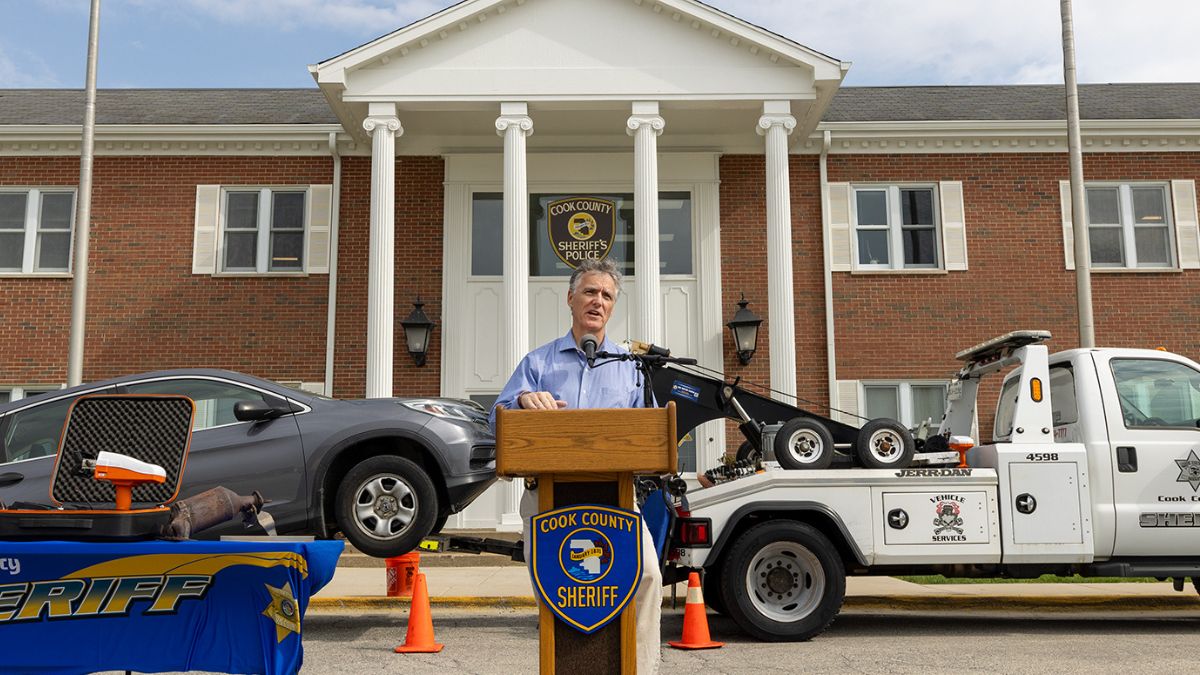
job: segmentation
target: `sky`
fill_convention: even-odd
[[[306,68],[447,7],[453,0],[102,0],[98,84],[100,88],[314,87]],[[844,85],[1007,84],[1060,83],[1063,77],[1059,0],[709,0],[709,4],[852,65]],[[1200,0],[1073,0],[1079,82],[1200,82],[1200,50],[1195,47],[1200,21]],[[82,88],[85,76],[89,0],[0,0],[0,88]]]

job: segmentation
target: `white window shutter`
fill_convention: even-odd
[[[218,244],[218,225],[220,206],[220,187],[216,185],[198,185],[196,192],[193,252],[193,274],[202,275],[210,275],[216,272]]]
[[[855,380],[837,380],[837,402],[835,407],[840,411],[832,416],[843,423],[858,426],[861,421],[858,416],[859,412],[859,382]]]
[[[967,244],[965,229],[965,213],[962,181],[944,181],[939,183],[939,189],[941,205],[943,256],[946,270],[959,271],[968,269]]]
[[[1172,180],[1171,184],[1180,269],[1200,269],[1200,223],[1198,217],[1195,180]]]
[[[1066,269],[1075,270],[1074,249],[1074,243],[1072,205],[1072,199],[1070,181],[1060,181],[1060,199],[1062,220],[1064,251]]]
[[[850,203],[852,191],[849,183],[827,183],[827,202],[829,211],[826,220],[829,229],[830,257],[829,263],[832,271],[851,271],[852,261]]]
[[[308,221],[309,225],[306,254],[306,271],[313,274],[329,274],[329,268],[331,241],[332,185],[311,185],[309,190],[308,209]]]

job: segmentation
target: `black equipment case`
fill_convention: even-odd
[[[177,497],[190,443],[195,404],[189,397],[169,395],[122,395],[103,394],[80,397],[71,405],[60,439],[49,495],[52,504],[33,508],[0,509],[0,540],[140,540],[157,538],[171,521],[170,503]],[[162,467],[167,475],[163,483],[138,485],[132,489],[131,510],[115,510],[116,490],[110,482],[94,479],[91,470],[84,468],[85,460],[95,460],[101,451],[113,452]]]

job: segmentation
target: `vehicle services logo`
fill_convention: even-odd
[[[620,614],[635,593],[641,576],[641,517],[638,513],[613,507],[597,505],[576,505],[539,514],[532,518],[532,556],[531,575],[542,601],[565,623],[584,633],[595,632]]]

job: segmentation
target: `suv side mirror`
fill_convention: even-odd
[[[272,419],[291,412],[290,408],[276,407],[262,400],[247,400],[234,403],[234,417],[240,421],[260,421]]]

